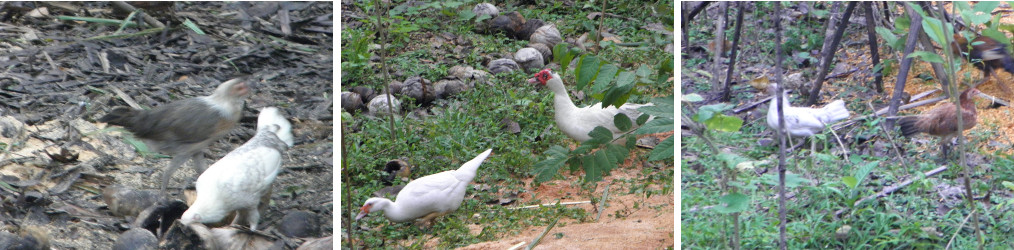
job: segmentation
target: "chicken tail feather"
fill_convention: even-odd
[[[124,107],[116,107],[104,116],[98,119],[98,121],[103,122],[109,123],[109,124],[127,127],[129,124],[133,124],[136,117],[138,117],[137,111],[130,108]]]
[[[820,110],[824,110],[824,115],[822,121],[825,124],[831,124],[833,123],[849,117],[849,112],[846,107],[844,101],[840,100],[835,100],[827,105]]]
[[[898,125],[901,131],[903,136],[910,137],[923,131],[917,126],[918,117],[914,116],[908,116],[910,117],[905,117],[898,120]]]

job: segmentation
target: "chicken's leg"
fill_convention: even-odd
[[[259,211],[257,207],[250,207],[252,208],[245,209],[246,218],[247,220],[250,224],[251,231],[256,231],[256,229],[259,219]]]
[[[169,167],[165,169],[162,174],[160,190],[160,194],[163,196],[167,196],[167,187],[169,183],[171,178],[176,170],[185,163],[192,158],[194,154],[178,154],[173,156],[169,164]]]

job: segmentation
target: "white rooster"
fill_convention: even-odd
[[[625,114],[636,126],[636,119],[643,113],[636,109],[646,106],[652,106],[655,104],[625,104],[618,108],[612,106],[603,108],[602,103],[582,108],[575,105],[571,99],[559,75],[553,72],[549,69],[545,69],[533,75],[535,76],[527,81],[530,83],[538,83],[547,86],[554,94],[554,115],[557,125],[567,136],[580,142],[584,142],[592,138],[587,134],[598,126],[602,126],[610,130],[613,134],[614,139],[621,136],[623,132],[614,125],[614,116],[619,113]],[[619,144],[623,144],[624,140],[617,140],[613,143]]]
[[[281,168],[282,154],[285,150],[293,145],[293,137],[291,133],[291,125],[281,114],[277,108],[269,107],[263,109],[259,115],[256,134],[247,142],[229,153],[206,170],[196,181],[197,199],[183,215],[180,221],[186,224],[194,222],[207,223],[219,222],[232,211],[240,212],[233,223],[243,218],[249,221],[251,230],[255,230],[260,216],[258,208],[261,197],[270,191],[271,185]]]
[[[468,185],[474,177],[479,166],[490,154],[493,149],[488,149],[471,160],[465,163],[457,170],[449,170],[419,178],[408,183],[398,194],[395,201],[384,198],[376,197],[368,199],[361,208],[361,212],[354,219],[359,220],[372,212],[383,211],[386,218],[394,222],[404,222],[419,219],[423,225],[432,225],[433,220],[438,217],[455,211],[462,203]]]
[[[821,108],[814,108],[794,107],[790,106],[787,95],[788,90],[783,90],[782,100],[783,109],[783,113],[785,120],[785,129],[791,137],[808,137],[819,133],[828,125],[849,117],[850,115],[842,100],[835,100]],[[776,101],[779,99],[775,96],[771,100],[767,114],[767,122],[770,128],[774,129],[778,133],[779,124]],[[773,97],[777,90],[778,84],[770,84],[769,89]],[[811,143],[811,153],[813,147]]]

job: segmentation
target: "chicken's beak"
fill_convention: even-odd
[[[361,219],[367,215],[369,213],[367,212],[361,212],[356,216],[355,220],[357,221]]]
[[[528,83],[532,84],[537,83],[538,83],[538,81],[537,77],[533,77],[533,78],[528,79]]]

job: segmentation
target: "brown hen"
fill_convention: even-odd
[[[945,103],[918,115],[902,117],[898,122],[902,134],[907,138],[919,133],[924,133],[941,138],[940,142],[944,157],[946,157],[949,150],[948,146],[952,138],[959,133],[957,124],[957,105],[950,103]],[[967,130],[972,128],[977,124],[977,120],[975,104],[971,98],[980,93],[975,87],[964,90],[960,95],[959,99],[961,110],[963,126],[963,130]]]

